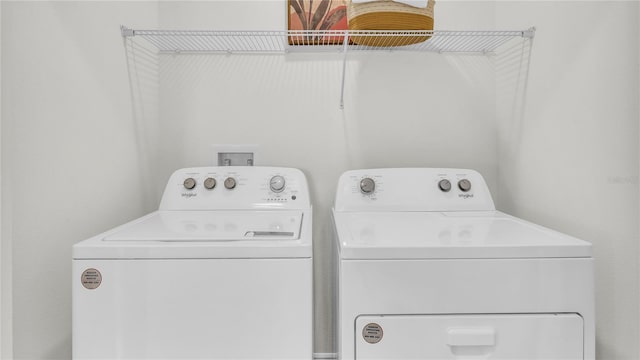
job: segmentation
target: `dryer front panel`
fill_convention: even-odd
[[[395,315],[359,316],[355,322],[356,359],[363,360],[457,359],[485,359],[570,360],[583,359],[583,318],[576,314],[503,314],[469,315]]]

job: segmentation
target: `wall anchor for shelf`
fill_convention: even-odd
[[[130,29],[124,26],[121,26],[121,33],[122,37],[131,37],[135,35],[133,29]]]
[[[535,36],[536,28],[534,27],[530,27],[530,28],[522,32],[524,33],[521,35],[525,38],[533,39]]]

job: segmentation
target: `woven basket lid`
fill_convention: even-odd
[[[401,3],[396,2],[392,0],[380,0],[364,3],[353,3],[352,0],[347,0],[348,5],[347,8],[347,12],[348,20],[364,14],[375,13],[385,13],[389,12],[404,13],[408,13],[427,16],[433,18],[435,2],[435,0],[429,0],[426,8],[420,8]]]

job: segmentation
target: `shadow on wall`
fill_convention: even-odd
[[[517,152],[505,151],[510,148],[509,144],[520,144],[522,140],[524,116],[526,108],[527,91],[533,42],[533,38],[525,38],[522,42],[510,44],[502,48],[496,59],[496,106],[498,141],[499,165],[508,167],[512,166],[519,157]],[[507,203],[510,199],[516,199],[511,196],[502,196],[497,202],[504,211],[512,210],[513,204]],[[500,194],[509,194],[517,189],[509,189],[510,184],[500,183]]]
[[[141,188],[144,203],[151,204],[158,204],[159,200],[157,194],[163,190],[161,181],[157,183],[152,182],[153,174],[157,173],[158,161],[157,157],[159,116],[158,111],[159,99],[159,61],[155,49],[143,43],[134,41],[131,37],[123,38],[129,80],[132,117],[134,121],[135,136],[137,148],[138,162],[142,168],[140,172],[140,184],[152,184],[156,186],[145,186]]]
[[[194,165],[211,163],[207,146],[214,144],[261,144],[262,165],[300,166],[308,161],[309,154],[294,150],[320,146],[318,142],[327,139],[330,119],[337,110],[341,60],[337,54],[321,54],[319,58],[309,54],[270,55],[258,54],[231,55],[219,54],[182,54],[178,55],[160,54],[160,125],[162,130],[161,143],[169,147],[161,149],[163,165],[180,166],[190,163]],[[338,147],[342,140],[330,142]],[[199,159],[193,164],[194,158]]]
[[[314,128],[305,126],[312,118],[339,115],[347,158],[355,167],[386,166],[466,166],[475,163],[485,163],[496,156],[496,119],[512,118],[523,111],[531,40],[515,41],[504,46],[497,56],[471,55],[446,55],[426,53],[400,53],[352,54],[348,56],[344,111],[330,110],[338,106],[341,76],[342,54],[237,55],[217,54],[159,54],[142,46],[143,42],[128,38],[126,42],[133,104],[137,124],[141,161],[147,164],[169,163],[181,167],[187,159],[180,157],[207,132],[212,140],[227,135],[222,143],[232,143],[234,138],[242,138],[241,143],[265,143],[264,137],[283,137],[283,132],[273,131],[279,127],[289,127],[285,133],[297,132],[301,134]],[[186,148],[174,152],[158,147],[181,145]],[[513,128],[508,134],[518,134],[517,122],[510,121]],[[155,73],[159,74],[156,82],[143,76]],[[157,174],[157,168],[150,164],[147,173]],[[403,152],[402,158],[385,155],[394,152]],[[266,121],[256,125],[256,112]],[[379,163],[379,159],[388,159],[394,163]],[[443,162],[441,153],[451,154]],[[159,187],[155,191],[156,196],[163,190]],[[505,103],[513,104],[505,111]],[[469,155],[480,151],[481,156]],[[141,82],[151,80],[147,86]],[[287,141],[295,143],[289,135]],[[151,152],[155,145],[159,151]]]
[[[496,58],[496,96],[499,120],[504,121],[505,128],[507,131],[506,136],[516,143],[520,142],[522,130],[521,127],[526,107],[526,96],[533,39],[528,38],[520,43],[514,43],[509,46],[505,46],[500,52]]]
[[[473,55],[447,55],[432,53],[383,53],[372,56],[363,55],[358,57],[358,80],[348,92],[349,119],[348,124],[362,154],[363,167],[414,167],[418,166],[473,167],[483,172],[491,180],[495,171],[495,104],[492,60],[488,57]]]

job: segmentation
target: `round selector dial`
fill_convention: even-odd
[[[196,183],[195,179],[191,178],[188,178],[184,180],[183,185],[186,189],[190,190],[195,188],[196,184]]]
[[[215,188],[216,184],[216,182],[215,178],[209,177],[204,180],[204,186],[205,188],[210,190]]]
[[[451,183],[450,181],[446,179],[443,179],[438,182],[438,186],[441,191],[445,192],[449,192],[451,189]]]
[[[360,181],[360,189],[363,194],[370,194],[374,192],[376,185],[374,180],[370,178],[365,178]]]
[[[231,189],[235,188],[237,183],[234,177],[229,177],[225,179],[224,184],[224,185],[226,189]]]
[[[276,193],[282,192],[285,188],[285,178],[279,175],[275,175],[277,176],[273,176],[270,180],[270,190]]]
[[[458,182],[458,186],[460,190],[464,192],[468,192],[471,188],[471,182],[467,179],[463,179]]]

